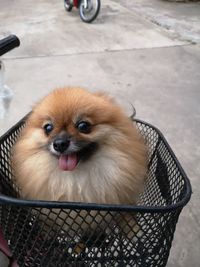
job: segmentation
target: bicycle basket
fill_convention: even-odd
[[[53,267],[74,266],[106,266],[110,267],[121,266],[147,267],[166,266],[178,217],[182,209],[190,199],[191,189],[189,181],[171,149],[162,134],[154,127],[137,119],[136,123],[139,130],[144,137],[149,147],[149,166],[148,177],[143,194],[141,196],[137,206],[103,205],[80,203],[74,203],[39,201],[29,201],[18,199],[18,190],[11,181],[12,176],[10,164],[10,152],[24,124],[23,119],[9,130],[0,140],[0,189],[5,193],[0,195],[0,226],[15,258],[20,266],[49,266]],[[132,227],[133,236],[123,235],[123,229],[119,229],[113,222],[120,218],[124,218],[126,226]],[[126,219],[128,214],[138,222],[133,225]],[[89,230],[81,236],[86,224]],[[65,226],[70,220],[69,230],[65,231]],[[95,235],[91,229],[94,223],[96,226]],[[67,220],[62,219],[67,217]]]

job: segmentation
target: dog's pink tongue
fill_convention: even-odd
[[[59,166],[61,170],[66,171],[70,171],[74,170],[78,162],[77,154],[75,153],[67,155],[61,155],[59,158]]]

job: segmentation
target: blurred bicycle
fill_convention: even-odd
[[[66,10],[66,11],[70,12],[71,11],[73,7],[75,7],[79,9],[79,13],[82,20],[83,21],[87,23],[89,23],[95,20],[98,15],[100,8],[101,3],[100,0],[64,0],[64,6]]]

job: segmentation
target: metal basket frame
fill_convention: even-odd
[[[81,203],[31,200],[24,200],[17,198],[18,193],[11,179],[12,175],[11,169],[9,165],[10,151],[18,136],[25,122],[26,116],[0,138],[0,177],[4,195],[0,193],[0,225],[12,251],[20,266],[110,266],[124,266],[145,267],[166,266],[173,238],[174,233],[180,212],[190,199],[191,195],[191,186],[188,178],[162,133],[155,127],[143,121],[136,120],[137,127],[146,140],[150,148],[149,159],[149,177],[144,194],[139,202],[137,206],[127,205],[104,205],[89,203]],[[135,230],[135,235],[131,240],[124,237],[119,229],[108,235],[103,235],[99,234],[94,241],[94,237],[86,237],[85,244],[86,248],[82,249],[80,253],[74,254],[72,246],[76,246],[77,242],[72,242],[73,238],[78,238],[75,234],[66,241],[62,235],[68,234],[61,227],[58,232],[53,226],[46,230],[46,226],[39,227],[38,221],[41,221],[39,215],[32,215],[36,212],[41,215],[45,207],[51,215],[55,210],[59,210],[70,215],[73,210],[80,218],[82,210],[90,217],[95,212],[94,221],[96,216],[101,216],[102,220],[105,220],[105,216],[123,216],[128,213],[133,214],[137,219],[140,226],[140,230]],[[46,221],[51,220],[51,216],[46,216]],[[63,219],[57,214],[57,219]],[[47,237],[48,234],[51,238]]]

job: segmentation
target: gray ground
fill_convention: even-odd
[[[4,56],[4,61],[6,69],[6,83],[14,90],[14,96],[9,114],[5,120],[0,121],[0,134],[2,134],[30,110],[33,103],[55,87],[67,85],[79,85],[95,91],[101,89],[115,96],[127,111],[131,112],[131,102],[136,108],[138,117],[151,123],[159,128],[163,132],[191,180],[194,192],[190,203],[183,211],[180,217],[167,267],[199,267],[200,241],[200,211],[199,207],[200,195],[199,179],[200,167],[200,148],[199,144],[200,116],[200,12],[200,3],[171,3],[163,0],[136,0],[132,1],[124,0],[102,0],[101,12],[97,20],[90,25],[81,22],[76,9],[71,13],[66,13],[63,7],[62,0],[40,0],[36,1],[16,0],[0,0],[0,35],[4,36],[10,33],[16,33],[21,38],[21,47]]]

